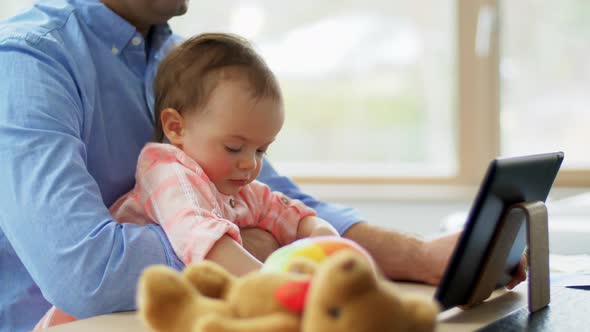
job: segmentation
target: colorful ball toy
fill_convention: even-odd
[[[341,250],[353,250],[363,255],[375,266],[370,254],[366,250],[356,243],[347,239],[335,236],[322,236],[320,237],[306,238],[295,241],[277,250],[271,254],[265,262],[262,271],[273,272],[286,272],[294,257],[302,257],[318,263],[322,262],[328,257]]]

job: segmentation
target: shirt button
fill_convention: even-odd
[[[281,197],[281,200],[284,204],[288,205],[289,204],[289,200],[285,197]]]
[[[119,50],[117,47],[113,46],[111,52],[112,50],[112,54],[114,55],[118,55],[120,51]]]
[[[235,200],[232,198],[230,198],[229,201],[230,206],[233,208],[235,208],[236,204]]]
[[[141,44],[142,42],[142,38],[138,36],[134,36],[136,37],[133,37],[131,41],[134,46],[137,46]]]

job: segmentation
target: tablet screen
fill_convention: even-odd
[[[491,162],[469,214],[464,230],[456,246],[440,284],[436,290],[435,298],[441,305],[445,309],[468,303],[483,266],[484,259],[487,255],[499,223],[509,206],[520,202],[531,201],[545,201],[557,174],[564,157],[563,151],[544,154],[495,159]],[[518,263],[526,247],[526,223],[522,223],[506,261],[502,276],[498,282],[498,286],[503,286],[511,279],[510,275]]]

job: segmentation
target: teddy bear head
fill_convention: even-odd
[[[370,264],[361,256],[348,252],[336,253],[329,259],[316,271],[312,281],[302,322],[302,331],[342,331],[346,332],[399,331],[430,331],[434,330],[436,316],[439,310],[438,306],[433,300],[413,295],[403,293],[391,282],[384,279],[375,273]]]

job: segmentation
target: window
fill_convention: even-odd
[[[490,159],[498,155],[515,155],[557,150],[565,150],[566,158],[557,184],[590,187],[590,151],[586,146],[590,139],[590,95],[585,91],[590,84],[590,24],[586,17],[590,10],[587,0],[548,1],[450,0],[371,0],[325,1],[219,0],[215,4],[191,1],[188,13],[170,21],[176,33],[187,36],[209,31],[235,32],[250,39],[278,77],[284,92],[287,111],[287,125],[270,151],[271,159],[280,170],[302,182],[358,182],[377,183],[478,184]],[[31,4],[30,0],[0,2],[0,20]]]
[[[269,154],[274,163],[286,173],[293,175],[328,176],[450,176],[456,173],[455,102],[455,12],[453,2],[435,0],[407,1],[395,0],[327,2],[307,0],[293,2],[268,0],[253,1],[227,0],[219,3],[217,11],[206,2],[192,2],[186,15],[172,20],[173,29],[183,35],[188,36],[206,31],[233,32],[249,38],[278,77],[284,92],[287,118],[285,126]]]
[[[557,150],[561,149],[566,152],[565,169],[590,169],[590,92],[590,22],[588,18],[590,11],[590,3],[586,0],[567,0],[556,2],[550,1],[522,0],[502,2],[501,59],[500,65],[501,83],[501,132],[502,152],[513,154],[543,151],[549,149]]]

